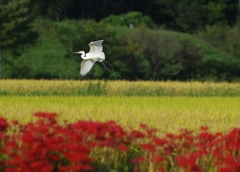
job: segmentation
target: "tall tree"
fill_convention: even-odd
[[[3,3],[1,7],[0,8],[0,49],[2,50],[6,50],[6,49],[10,51],[15,55],[19,55],[23,52],[35,42],[38,36],[37,32],[36,32],[32,29],[31,24],[33,17],[31,14],[31,12],[28,7],[30,0],[9,0],[6,4],[4,0],[2,3]]]
[[[42,1],[36,0],[31,0],[31,6],[33,10],[34,14],[39,15],[45,19],[57,20],[65,18],[66,16],[67,9],[68,3],[70,3],[73,1],[71,0],[40,0]]]
[[[33,20],[33,16],[29,8],[29,4],[30,0],[9,0],[7,1],[2,1],[2,4],[0,8],[0,50],[7,50],[13,55],[14,59],[7,59],[4,57],[2,57],[2,62],[7,66],[9,66],[11,73],[11,77],[16,78],[25,78],[29,74],[31,69],[27,66],[22,64],[22,59],[18,57],[27,49],[33,45],[36,40],[37,40],[38,36],[37,32],[33,30],[31,24]]]
[[[208,25],[221,24],[226,23],[232,25],[236,20],[236,15],[229,15],[233,13],[232,12],[236,13],[237,5],[237,0],[218,0],[214,1],[204,0],[184,0],[180,1],[176,0],[154,0],[154,4],[156,5],[155,9],[150,16],[158,23],[163,23],[167,28],[180,31],[187,32],[194,32],[200,29],[204,29]]]

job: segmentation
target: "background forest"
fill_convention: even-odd
[[[113,1],[105,0],[90,0],[86,1],[80,0],[0,0],[0,48],[1,58],[0,78],[62,79],[90,79],[163,80],[195,80],[240,81],[240,0],[150,0],[117,0]],[[83,77],[79,75],[80,64],[82,59],[73,53],[80,50],[89,51],[88,43],[99,39],[104,39],[103,45],[107,60],[114,66],[109,73],[100,63],[96,64],[87,76]]]

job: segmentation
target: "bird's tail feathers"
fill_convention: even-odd
[[[103,51],[101,54],[101,58],[99,58],[105,60],[105,53]]]

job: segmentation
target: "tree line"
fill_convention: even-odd
[[[119,79],[156,79],[177,79],[184,80],[192,78],[197,79],[201,77],[211,77],[224,78],[231,75],[235,78],[239,77],[237,60],[240,56],[239,29],[240,1],[236,0],[220,0],[216,1],[204,0],[184,0],[180,1],[174,0],[131,0],[133,1],[121,0],[116,1],[98,0],[81,1],[73,0],[45,0],[41,1],[35,0],[1,0],[0,11],[0,50],[5,57],[2,60],[6,67],[2,69],[9,71],[7,77],[24,78],[69,78],[71,74],[67,76],[60,76],[52,71],[47,73],[41,72],[36,72],[37,70],[30,67],[30,62],[26,60],[24,53],[30,49],[31,51],[40,44],[42,38],[48,34],[48,30],[51,30],[51,34],[57,33],[54,39],[62,45],[65,50],[64,59],[74,59],[75,63],[79,63],[79,60],[72,56],[72,51],[76,50],[76,46],[86,47],[87,43],[98,38],[106,40],[106,46],[113,50],[106,53],[116,60],[115,65],[118,70],[109,75],[97,68],[93,75],[91,73],[89,78],[95,78],[100,77],[100,73],[102,78]],[[227,68],[231,68],[232,72],[227,71]],[[189,36],[184,35],[183,33],[190,34]],[[210,67],[215,70],[210,71]],[[221,69],[223,65],[225,70]],[[130,70],[128,66],[132,66]],[[210,49],[208,45],[212,46]]]
[[[94,19],[97,21],[107,17],[112,14],[114,15],[118,15],[126,13],[130,11],[140,11],[143,15],[147,15],[151,17],[156,23],[165,27],[169,29],[177,31],[190,32],[195,32],[200,29],[204,29],[206,25],[225,24],[232,26],[236,23],[238,7],[239,0],[219,0],[215,1],[207,0],[151,0],[152,1],[144,0],[119,0],[115,1],[99,0],[90,0],[86,1],[72,0],[46,0],[40,1],[36,0],[32,0],[31,3],[35,12],[46,18],[54,20],[60,20],[65,18],[72,19]]]

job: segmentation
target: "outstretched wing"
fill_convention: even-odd
[[[97,40],[99,41],[90,42],[89,45],[90,49],[89,53],[91,54],[92,53],[96,54],[97,53],[101,53],[103,51],[103,47],[102,44],[103,40]]]
[[[83,60],[81,63],[80,74],[83,76],[87,74],[91,69],[95,62],[95,60],[89,59],[87,60]]]

